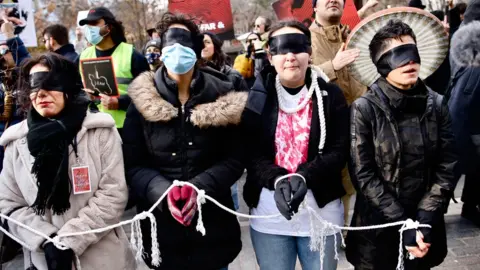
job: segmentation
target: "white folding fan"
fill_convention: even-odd
[[[440,20],[430,13],[420,9],[408,7],[396,7],[378,12],[371,15],[359,23],[352,31],[347,40],[347,49],[359,48],[360,52],[360,56],[349,67],[349,71],[358,81],[367,86],[372,85],[380,76],[370,57],[369,49],[369,45],[374,36],[380,28],[386,25],[389,20],[398,19],[409,25],[416,36],[417,45],[421,59],[421,68],[419,76],[423,80],[430,75],[441,65],[444,60],[449,48],[449,43],[448,36]]]

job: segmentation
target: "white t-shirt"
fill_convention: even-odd
[[[251,227],[258,232],[269,234],[293,236],[305,237],[310,236],[310,219],[307,209],[302,209],[289,221],[282,216],[271,219],[252,219],[250,222]],[[343,226],[344,218],[344,208],[340,198],[329,203],[322,208],[319,208],[311,190],[308,190],[306,198],[308,206],[312,208],[325,220],[331,223],[339,226]],[[263,188],[261,192],[259,202],[256,208],[251,209],[251,215],[273,215],[279,213],[274,198],[274,191]],[[295,95],[290,95],[285,89],[280,89],[283,106],[288,109],[297,107],[303,97],[305,97],[308,91],[307,87],[303,87],[301,91]],[[329,236],[335,232],[329,232]]]
[[[269,234],[305,237],[310,236],[310,220],[308,212],[306,209],[301,209],[289,222],[285,217],[281,216],[271,219],[251,219],[250,224],[253,229],[259,232]],[[335,225],[343,226],[344,218],[344,209],[343,204],[340,199],[335,200],[329,203],[322,208],[319,208],[311,190],[308,190],[307,195],[307,204],[311,207],[325,220]],[[263,188],[260,195],[260,199],[257,207],[251,210],[251,215],[273,215],[279,213],[274,200],[274,191]],[[330,235],[334,235],[333,231]],[[315,218],[313,219],[317,222]]]

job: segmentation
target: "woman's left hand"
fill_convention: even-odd
[[[102,94],[100,94],[101,99],[101,103],[103,107],[109,110],[118,110],[119,108],[119,103],[118,98],[114,97],[112,97]]]

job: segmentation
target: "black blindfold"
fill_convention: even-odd
[[[294,33],[295,34],[285,34],[277,36],[270,38],[268,43],[269,49],[271,55],[281,55],[289,53],[297,54],[300,53],[311,53],[311,44],[308,40],[306,35]]]
[[[54,91],[67,92],[69,88],[73,87],[69,81],[70,78],[64,77],[62,80],[62,76],[56,75],[49,72],[37,72],[30,75],[29,80],[31,92],[36,92],[41,89],[49,91]],[[74,89],[70,89],[70,91],[72,90]]]
[[[174,45],[175,43],[179,43],[180,45],[194,49],[195,47],[192,38],[191,32],[181,28],[171,28],[167,31],[166,31],[163,37],[163,47]]]
[[[394,48],[386,52],[380,57],[376,63],[375,63],[378,71],[383,77],[387,77],[390,72],[398,68],[406,65],[411,62],[419,64],[421,63],[421,61],[417,46],[414,44],[406,44]]]

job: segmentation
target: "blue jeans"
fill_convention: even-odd
[[[294,270],[298,256],[303,270],[316,270],[320,269],[320,252],[311,252],[309,245],[310,237],[299,237],[267,234],[261,233],[250,228],[251,237],[257,260],[261,270]],[[337,269],[337,262],[335,259],[335,248],[339,248],[341,241],[341,235],[337,233],[337,247],[334,247],[334,236],[328,236],[326,240],[325,254],[323,260],[323,270],[333,270]]]
[[[234,205],[234,209],[236,212],[239,208],[238,193],[237,185],[237,182],[231,186],[231,192]],[[224,269],[219,269],[222,270]]]

